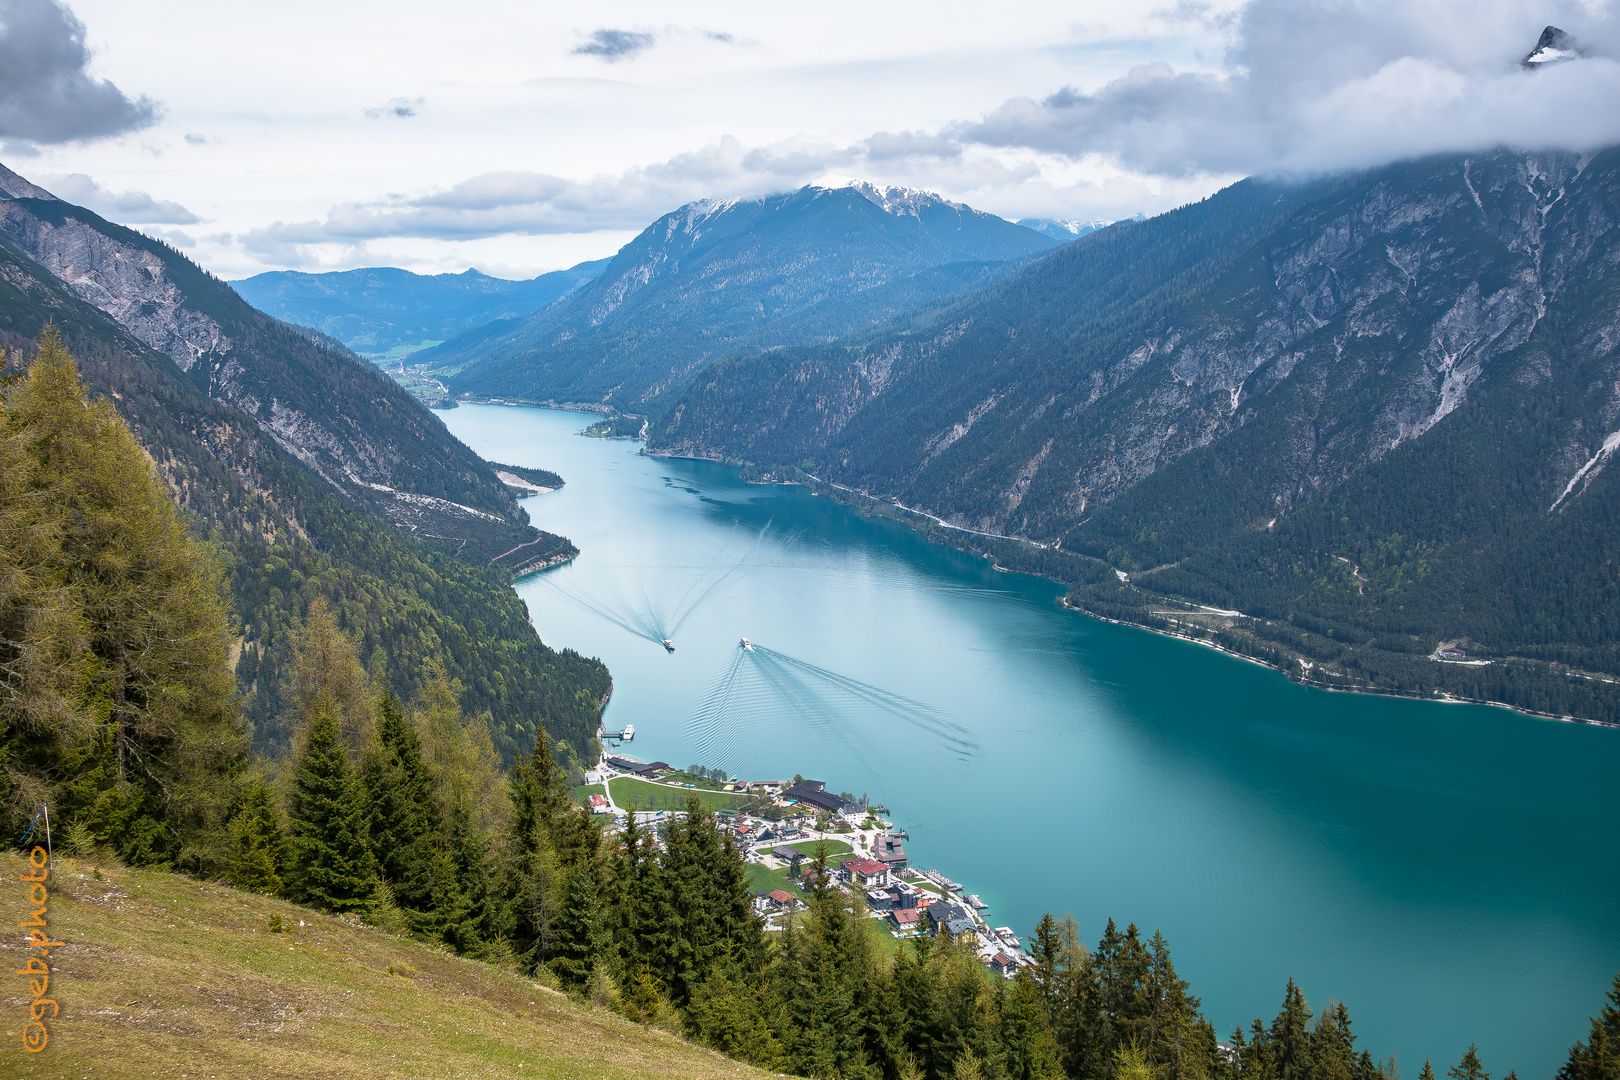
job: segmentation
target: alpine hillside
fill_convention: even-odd
[[[257,309],[284,321],[316,329],[372,360],[402,358],[478,327],[531,314],[593,279],[608,263],[600,259],[526,280],[510,280],[488,276],[472,269],[459,274],[419,275],[403,269],[385,267],[323,273],[274,271],[231,282],[238,293]]]
[[[197,531],[215,544],[224,564],[236,633],[233,662],[256,746],[270,751],[285,746],[290,724],[283,693],[289,650],[311,601],[326,599],[381,681],[409,701],[440,661],[469,713],[490,713],[496,748],[509,757],[530,744],[541,720],[579,752],[587,754],[610,680],[601,663],[544,646],[509,581],[523,566],[567,558],[577,550],[567,539],[535,531],[493,469],[447,433],[440,421],[366,363],[335,344],[322,343],[248,308],[229,288],[158,242],[109,223],[6,172],[0,214],[0,339],[11,365],[25,364],[46,327],[54,323],[92,393],[110,396]]]
[[[1020,560],[1077,585],[1070,600],[1112,617],[1210,638],[1326,685],[1503,700],[1536,711],[1620,720],[1612,676],[1620,672],[1620,582],[1613,531],[1620,481],[1606,466],[1620,439],[1620,153],[1501,153],[1433,158],[1297,185],[1250,179],[1173,213],[1099,230],[974,295],[833,345],[761,351],[710,367],[649,434],[661,452],[719,457],[913,506],[958,527],[1035,542],[997,560]]]
[[[660,218],[617,254],[598,278],[576,293],[495,335],[476,331],[417,356],[417,363],[449,373],[448,386],[457,395],[537,402],[570,402],[645,414],[659,401],[671,401],[695,371],[723,356],[776,346],[827,342],[881,320],[988,283],[1059,242],[1048,236],[924,192],[859,183],[839,188],[810,187],[760,198],[696,201]]]

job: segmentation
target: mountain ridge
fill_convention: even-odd
[[[697,370],[718,357],[759,347],[827,340],[996,278],[1051,247],[1054,241],[1001,219],[923,192],[867,186],[813,187],[755,198],[698,200],[662,216],[622,249],[597,280],[497,336],[463,337],[418,355],[419,363],[447,372],[450,389],[459,396],[529,401],[569,401],[625,411],[650,412]]]
[[[1620,151],[1444,156],[1294,186],[1247,180],[1196,204],[1141,223],[1121,223],[1078,240],[986,289],[862,339],[732,358],[706,370],[649,434],[652,450],[727,459],[779,477],[803,474],[923,510],[964,529],[1017,537],[1084,558],[1062,570],[1087,609],[1168,629],[1154,611],[1174,597],[1259,617],[1220,630],[1298,676],[1363,685],[1447,693],[1472,679],[1469,693],[1546,712],[1620,716],[1608,690],[1565,692],[1581,673],[1611,678],[1620,631],[1600,600],[1615,593],[1607,543],[1578,521],[1602,520],[1614,482],[1603,448],[1620,419],[1611,318],[1616,280],[1607,269],[1620,218]],[[1457,638],[1499,662],[1463,673],[1433,662],[1407,663]],[[1531,537],[1544,546],[1563,577],[1532,573],[1522,558]],[[1541,520],[1573,480],[1588,503],[1558,508],[1562,532]],[[1494,505],[1505,524],[1480,519],[1469,497]],[[1301,626],[1291,645],[1276,641],[1278,619]],[[1420,490],[1445,512],[1425,514],[1412,500]],[[1580,379],[1608,391],[1577,393]],[[1443,586],[1462,581],[1461,600]]]

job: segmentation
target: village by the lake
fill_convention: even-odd
[[[1023,958],[1020,940],[1010,926],[991,927],[989,905],[938,870],[910,867],[904,844],[909,834],[894,822],[888,808],[866,796],[830,791],[824,781],[797,776],[789,780],[746,780],[695,764],[680,770],[663,761],[645,762],[606,751],[596,769],[585,773],[579,796],[592,813],[610,817],[609,835],[622,830],[630,814],[659,833],[659,826],[686,812],[693,799],[732,836],[750,868],[753,905],[767,932],[781,932],[795,915],[808,909],[810,896],[819,885],[842,890],[850,897],[850,910],[882,946],[894,947],[918,936],[949,936],[953,941],[968,943],[992,975],[1011,980]]]

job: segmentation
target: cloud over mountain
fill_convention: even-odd
[[[202,220],[179,202],[157,199],[144,191],[128,190],[119,192],[107,189],[86,174],[74,173],[65,175],[40,176],[41,183],[59,197],[92,210],[110,220],[125,224],[195,224]]]
[[[985,147],[1031,150],[1073,159],[1097,154],[1144,173],[1175,176],[1203,173],[1314,172],[1369,165],[1435,152],[1497,147],[1585,149],[1620,141],[1620,111],[1602,103],[1620,102],[1620,65],[1607,47],[1618,31],[1607,4],[1555,3],[1535,11],[1501,0],[1437,0],[1424,4],[1382,0],[1253,0],[1239,14],[1232,42],[1217,71],[1181,71],[1163,63],[1145,64],[1089,93],[1068,86],[1042,99],[1013,98],[975,122],[954,125],[942,134]],[[1576,36],[1598,48],[1573,62],[1528,71],[1520,62],[1550,17],[1578,30]]]
[[[0,0],[0,137],[23,143],[48,144],[79,141],[118,135],[148,126],[156,120],[157,105],[145,96],[133,100],[111,82],[94,78],[87,70],[91,56],[85,42],[85,27],[66,7],[54,0]]]

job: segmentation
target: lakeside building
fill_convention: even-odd
[[[893,873],[907,868],[907,857],[899,836],[891,832],[875,840],[872,856],[874,860],[889,867]]]
[[[870,859],[858,859],[845,862],[841,868],[848,876],[851,881],[865,889],[882,889],[890,883],[890,868],[883,863]]]
[[[888,912],[887,919],[895,929],[903,932],[916,931],[919,927],[921,916],[916,908],[897,908]]]
[[[647,779],[654,779],[663,772],[670,770],[671,766],[663,762],[643,763],[616,756],[603,757],[603,763],[623,772]]]
[[[794,800],[800,804],[812,807],[819,811],[836,815],[852,823],[862,820],[866,812],[858,804],[827,791],[824,781],[804,780],[782,792],[781,798]]]
[[[955,937],[976,931],[976,924],[967,911],[958,904],[940,900],[930,905],[926,912],[935,934],[943,930]]]

